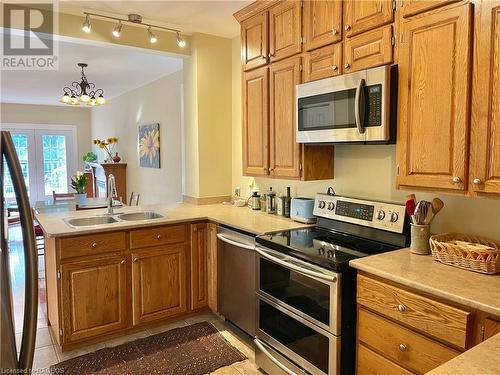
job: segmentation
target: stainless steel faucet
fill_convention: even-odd
[[[108,176],[107,183],[107,206],[108,212],[106,212],[110,215],[114,214],[113,202],[113,198],[117,195],[116,187],[115,178],[113,174],[109,174]]]

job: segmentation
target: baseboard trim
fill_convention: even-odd
[[[204,205],[221,203],[226,201],[230,201],[232,196],[228,195],[221,196],[199,197],[195,197],[184,195],[183,196],[183,202],[198,205]]]

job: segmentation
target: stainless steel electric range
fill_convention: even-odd
[[[398,249],[409,245],[409,219],[405,215],[405,205],[371,201],[325,194],[317,194],[315,201],[314,215],[318,218],[317,225],[309,228],[289,230],[256,237],[256,334],[255,343],[257,364],[270,375],[279,374],[354,374],[356,308],[356,272],[347,263],[352,259]]]

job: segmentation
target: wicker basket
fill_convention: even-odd
[[[495,274],[500,272],[500,242],[491,240],[477,236],[462,234],[449,233],[445,234],[435,235],[430,238],[431,251],[434,258],[442,263],[477,272],[487,274]]]

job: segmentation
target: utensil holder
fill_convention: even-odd
[[[415,254],[422,255],[430,255],[430,242],[429,244],[430,236],[430,225],[421,225],[411,224],[411,240],[410,251]]]

